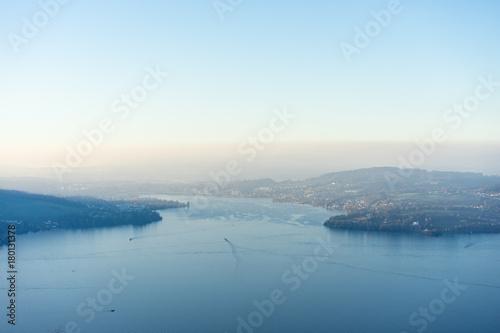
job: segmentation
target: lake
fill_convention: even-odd
[[[1,332],[332,332],[500,332],[500,235],[448,235],[436,238],[417,235],[335,230],[326,228],[321,224],[335,212],[313,207],[272,202],[268,199],[211,198],[202,206],[192,204],[190,209],[161,210],[163,221],[139,227],[130,226],[113,228],[46,232],[19,236],[17,243],[17,310],[16,327],[7,324],[8,280],[2,279],[0,300],[3,311],[0,327]],[[7,250],[4,246],[0,251],[3,273],[6,277]],[[193,202],[194,198],[182,196],[155,196],[161,198]]]

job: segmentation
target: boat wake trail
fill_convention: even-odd
[[[328,264],[335,265],[343,266],[351,269],[360,270],[371,272],[374,272],[387,274],[414,278],[426,280],[438,281],[442,281],[445,279],[418,275],[402,273],[384,270],[373,269],[356,266],[338,262],[328,262]],[[500,289],[500,286],[480,283],[470,282],[464,281],[460,281],[460,283],[472,286],[476,286],[488,288]]]
[[[226,238],[223,239],[231,246],[232,253],[236,260],[238,264],[242,261],[241,260],[236,250],[236,247]]]

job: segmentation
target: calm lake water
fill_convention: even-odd
[[[0,304],[3,310],[0,332],[65,332],[65,326],[75,326],[74,332],[139,332],[411,332],[500,332],[500,235],[456,235],[433,238],[416,235],[329,230],[321,224],[334,213],[320,208],[276,203],[266,199],[210,198],[206,208],[162,210],[163,221],[142,227],[124,227],[76,231],[56,231],[25,235],[18,238],[17,325],[7,325],[7,280],[2,278]],[[0,251],[3,273],[5,277],[7,252],[5,246]],[[178,196],[157,197],[193,202],[193,198]]]

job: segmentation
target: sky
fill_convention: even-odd
[[[477,143],[487,142],[493,149],[484,154],[498,156],[500,113],[500,45],[498,41],[500,3],[492,1],[441,1],[419,0],[385,1],[375,0],[355,1],[208,0],[154,1],[3,0],[0,16],[0,167],[53,167],[55,162],[68,167],[68,147],[76,152],[79,145],[92,151],[75,163],[78,167],[114,163],[128,163],[153,156],[173,159],[192,154],[203,157],[238,153],[238,147],[250,147],[249,136],[267,138],[260,145],[266,147],[300,143],[312,145],[377,142],[385,146],[402,142],[408,143],[400,154],[411,154],[416,141],[428,140],[435,129],[441,129],[447,138],[446,144]],[[101,131],[90,148],[86,146],[84,132]],[[453,107],[470,101],[472,111],[453,111]],[[138,99],[126,105],[122,98],[135,92]],[[395,154],[384,164],[397,165],[399,156]]]

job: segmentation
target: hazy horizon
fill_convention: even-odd
[[[487,3],[476,6],[448,1],[436,3],[363,1],[354,3],[314,2],[307,5],[296,3],[245,2],[223,13],[210,2],[203,4],[191,1],[177,3],[131,2],[117,6],[92,0],[83,2],[65,2],[49,8],[35,1],[10,3],[9,10],[0,13],[0,31],[4,36],[2,59],[1,99],[0,168],[3,176],[44,176],[64,181],[80,174],[92,179],[130,178],[136,180],[165,179],[202,180],[232,159],[239,161],[243,169],[233,179],[268,177],[278,179],[311,177],[328,172],[376,166],[399,166],[401,157],[408,159],[415,149],[419,150],[410,166],[432,170],[471,171],[499,175],[500,67],[497,58],[499,47],[494,41],[500,24],[496,16],[499,4]],[[448,15],[450,6],[456,15]]]
[[[63,175],[63,181],[92,181],[129,180],[139,182],[157,182],[176,181],[191,182],[212,180],[210,173],[217,173],[224,169],[229,161],[237,161],[241,169],[239,173],[233,176],[233,180],[269,178],[279,181],[289,179],[300,180],[332,172],[374,167],[403,167],[401,160],[408,160],[411,153],[419,149],[415,142],[398,143],[360,142],[324,143],[279,143],[271,144],[257,154],[252,161],[247,161],[244,155],[237,153],[237,145],[229,144],[209,145],[184,145],[169,149],[153,148],[136,151],[108,151],[104,147],[102,152],[98,152],[82,166],[72,169]],[[426,158],[423,164],[414,167],[428,170],[445,171],[476,172],[488,175],[500,175],[500,144],[492,142],[466,143],[449,143],[436,147],[436,153]],[[37,177],[58,180],[54,171],[50,166],[29,167],[5,166],[0,167],[3,177]]]

